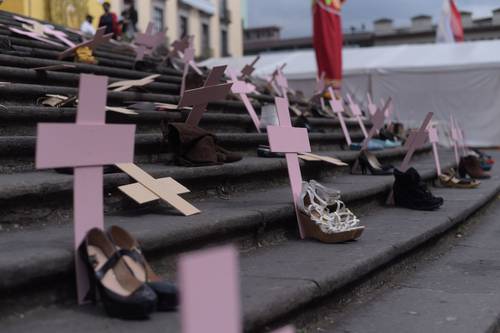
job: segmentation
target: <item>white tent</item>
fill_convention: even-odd
[[[366,92],[371,92],[375,101],[392,96],[395,102],[395,109],[402,121],[421,121],[427,112],[434,111],[436,120],[448,121],[450,113],[454,115],[465,131],[468,143],[477,146],[500,146],[500,41],[483,41],[457,44],[431,44],[349,49],[343,50],[344,64],[345,90],[355,95],[358,101],[366,101]],[[286,62],[287,66],[284,71],[292,88],[302,90],[306,95],[311,93],[315,86],[316,64],[313,50],[297,51],[263,54],[257,65],[255,75],[262,77],[270,75],[276,67]],[[220,64],[226,64],[236,69],[240,69],[246,64],[252,61],[254,57],[247,56],[242,58],[210,59],[201,64],[211,67]]]

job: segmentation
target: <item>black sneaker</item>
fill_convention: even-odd
[[[416,169],[410,168],[404,173],[397,169],[394,170],[395,181],[393,186],[395,205],[415,210],[422,210],[431,211],[440,208],[444,202],[443,198],[433,196],[431,192],[427,188],[426,184],[422,181],[420,176]]]

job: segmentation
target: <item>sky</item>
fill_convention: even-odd
[[[435,23],[438,19],[443,0],[347,0],[343,8],[343,24],[344,30],[349,30],[352,25],[360,30],[361,25],[365,24],[367,28],[371,29],[373,21],[379,18],[385,17],[394,19],[396,27],[410,26],[410,17],[422,14],[433,15]],[[282,27],[282,38],[311,36],[311,0],[247,0],[248,10],[248,27],[271,25],[277,25]],[[500,8],[500,0],[455,0],[459,9],[473,12],[473,18],[490,17],[493,9]]]

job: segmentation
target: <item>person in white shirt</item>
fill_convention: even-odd
[[[81,31],[85,37],[89,37],[90,38],[94,36],[96,32],[96,31],[92,24],[94,18],[90,15],[87,15],[85,20],[82,24],[80,28]]]

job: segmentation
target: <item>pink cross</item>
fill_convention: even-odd
[[[203,114],[206,110],[210,102],[225,99],[231,88],[232,83],[219,84],[225,72],[226,66],[217,66],[212,69],[205,83],[204,87],[185,91],[185,92],[182,96],[178,106],[179,108],[193,106],[193,108],[188,117],[186,123],[192,126],[198,126]]]
[[[371,119],[372,123],[372,127],[369,132],[363,143],[363,149],[367,149],[369,141],[383,128],[385,121],[385,111],[389,104],[390,100],[390,98],[383,109],[377,109]]]
[[[436,126],[432,124],[429,125],[428,131],[429,141],[431,142],[433,149],[433,153],[436,167],[437,175],[440,176],[442,175],[440,161],[437,144],[438,144],[439,140],[438,134],[438,130]]]
[[[189,71],[190,65],[189,65],[191,61],[193,61],[195,55],[195,51],[193,47],[189,46],[189,47],[185,49],[183,56],[184,67],[182,79],[181,88],[181,96],[184,94],[186,85],[186,79]]]
[[[40,41],[56,46],[62,46],[58,43],[52,41],[42,35],[38,33],[37,32],[24,30],[13,27],[9,27],[9,30],[17,34],[29,37],[36,40]]]
[[[134,153],[135,125],[105,125],[105,113],[108,77],[88,75],[81,75],[79,91],[79,103],[76,124],[55,124],[47,123],[38,125],[38,137],[36,151],[36,167],[40,169],[74,167],[74,243],[76,249],[85,236],[86,232],[93,227],[103,228],[103,165],[109,165],[117,163],[128,163],[133,161]],[[85,269],[77,255],[76,257],[76,271],[79,303],[83,303],[88,289],[88,282]]]
[[[352,144],[352,140],[349,133],[348,129],[343,116],[344,109],[343,102],[342,98],[338,100],[336,99],[335,94],[331,86],[328,89],[331,97],[330,101],[330,105],[333,111],[337,116],[340,122],[343,133],[347,143],[350,147]]]
[[[68,35],[64,32],[59,30],[56,30],[51,27],[46,25],[44,31],[47,35],[49,35],[53,36],[65,44],[70,47],[74,47],[76,45],[72,41],[68,39]]]
[[[231,89],[234,94],[238,94],[240,98],[243,102],[247,111],[249,114],[256,128],[259,133],[261,132],[260,127],[260,121],[258,116],[254,108],[247,95],[248,94],[254,92],[256,88],[254,85],[238,79],[238,74],[236,70],[228,69],[227,71],[231,79],[233,84]]]
[[[429,112],[423,122],[419,130],[413,135],[409,137],[407,141],[406,146],[408,150],[406,155],[399,169],[403,172],[406,172],[409,167],[410,162],[416,150],[422,147],[425,143],[428,137],[427,129],[433,117],[433,113]]]
[[[297,153],[309,153],[311,150],[307,128],[293,128],[291,122],[288,101],[283,98],[276,98],[275,101],[277,109],[280,126],[268,126],[267,129],[270,147],[273,152],[285,153],[294,202],[296,208],[297,218],[299,221],[298,205],[302,188],[302,177]],[[302,237],[304,236],[300,222],[299,229]]]
[[[238,268],[238,254],[236,249],[230,246],[200,251],[194,253],[181,256],[179,263],[179,272],[181,307],[181,319],[182,333],[242,333],[240,292]],[[294,329],[290,326],[273,333],[293,333]]]
[[[155,34],[153,34],[154,23],[150,22],[147,27],[146,33],[137,33],[135,38],[134,44],[138,46],[137,50],[136,61],[142,61],[145,55],[149,55],[159,46],[164,42],[165,37],[165,31],[160,31]]]
[[[61,60],[70,56],[74,54],[77,49],[83,47],[88,47],[93,50],[99,45],[104,43],[110,40],[113,35],[113,33],[107,34],[106,36],[105,32],[106,28],[102,27],[97,30],[96,34],[93,39],[86,41],[72,47],[71,47],[59,54],[59,59]]]
[[[368,103],[368,109],[370,113],[370,115],[374,115],[377,110],[377,108],[375,104],[374,104],[370,93],[367,93]]]
[[[243,78],[251,76],[255,70],[255,64],[260,60],[260,56],[257,56],[253,61],[251,64],[247,64],[242,70],[241,73]]]
[[[460,159],[458,147],[459,140],[460,140],[458,132],[453,115],[450,115],[450,121],[451,137],[454,149],[455,156],[457,165],[459,164]]]
[[[362,112],[358,104],[354,102],[350,94],[347,94],[351,111],[358,121],[360,127],[366,139],[368,137],[368,133],[364,124],[362,117]]]
[[[279,69],[278,67],[277,74],[275,77],[275,81],[277,85],[281,90],[281,95],[286,99],[288,99],[288,94],[287,94],[289,86],[288,81],[283,72],[280,67]]]

